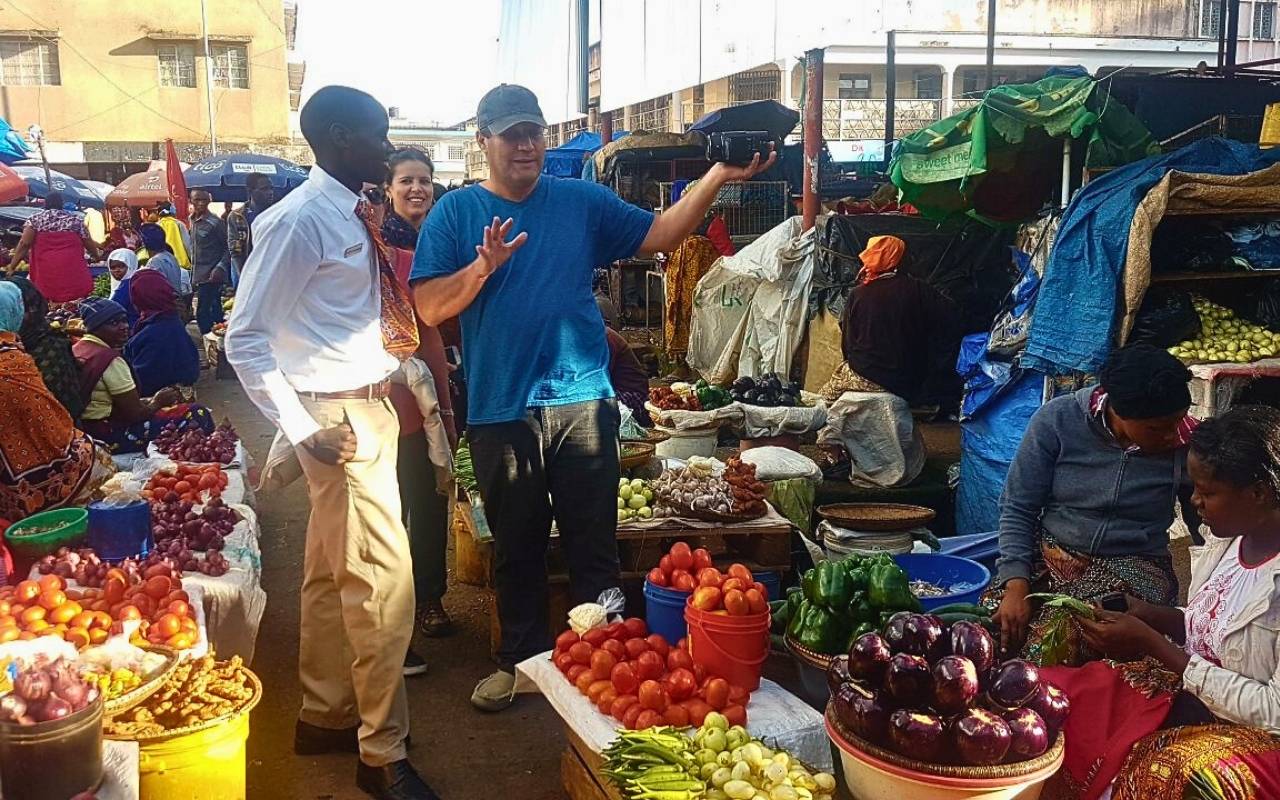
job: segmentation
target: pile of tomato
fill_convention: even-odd
[[[159,502],[165,501],[171,492],[177,495],[170,502],[185,500],[195,503],[203,502],[215,497],[220,497],[228,483],[228,476],[220,464],[198,464],[177,463],[172,471],[162,470],[155,473],[147,483],[142,493],[142,497]]]
[[[566,631],[557,638],[552,658],[555,665],[604,715],[611,716],[626,728],[636,730],[665,725],[681,727],[702,725],[707,715],[714,711],[722,713],[733,725],[745,725],[750,694],[746,689],[730,685],[725,679],[709,675],[702,665],[694,663],[684,638],[674,648],[659,634],[648,634],[646,623],[637,617],[589,630],[580,636],[572,630]]]
[[[748,567],[740,563],[733,563],[724,573],[714,566],[709,552],[702,548],[691,550],[687,543],[677,541],[645,578],[653,585],[693,594],[691,605],[700,611],[725,613],[734,616],[767,613],[768,594],[765,586],[757,581]]]

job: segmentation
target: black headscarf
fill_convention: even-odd
[[[35,362],[48,389],[68,411],[76,419],[84,408],[84,401],[79,392],[79,369],[72,353],[70,340],[63,333],[52,328],[47,320],[48,302],[31,281],[26,278],[16,276],[8,279],[20,288],[26,314],[18,333],[25,351]]]
[[[419,238],[419,230],[397,213],[389,208],[381,229],[384,241],[390,246],[411,251],[415,249]]]

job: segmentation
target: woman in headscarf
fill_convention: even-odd
[[[140,315],[123,350],[124,357],[132,369],[138,391],[144,396],[152,395],[168,386],[177,386],[187,390],[199,380],[200,360],[197,350],[177,312],[175,291],[163,275],[153,270],[141,270],[130,282],[128,289],[133,306]]]
[[[130,281],[138,269],[138,257],[133,251],[125,248],[119,248],[112,251],[108,257],[108,267],[110,275],[110,292],[109,297],[125,309],[131,330],[137,324],[138,314],[130,299]]]
[[[166,423],[176,421],[183,425],[194,424],[209,432],[214,428],[208,409],[190,404],[175,405],[181,401],[181,392],[173,386],[164,387],[150,397],[142,397],[128,364],[120,352],[129,335],[124,309],[110,299],[94,299],[81,304],[80,310],[87,332],[72,348],[81,369],[81,394],[87,402],[81,417],[81,426],[88,433],[109,446],[113,453],[141,452]]]
[[[123,206],[112,206],[109,213],[113,224],[108,234],[108,245],[114,249],[125,248],[135,252],[141,245],[141,240],[134,226],[132,211],[128,208]]]
[[[58,303],[75,301],[90,295],[93,290],[93,281],[85,255],[86,251],[96,260],[100,252],[98,245],[89,235],[83,219],[78,214],[63,209],[64,201],[62,193],[54,191],[45,196],[45,209],[33,215],[24,225],[22,236],[12,255],[6,271],[11,276],[21,261],[29,260],[30,278],[43,295],[51,302]]]
[[[18,334],[24,350],[34,361],[48,390],[66,409],[73,419],[78,417],[84,406],[79,393],[79,369],[71,350],[71,343],[64,332],[53,329],[47,320],[48,302],[31,281],[21,276],[16,276],[7,280],[20,289],[25,312]]]
[[[34,361],[25,351],[17,333],[26,313],[21,290],[14,282],[0,282],[0,518],[17,521],[44,510],[86,503],[91,493],[113,473],[110,457],[98,451],[90,438],[75,428],[70,414],[48,390]]]
[[[182,296],[185,288],[184,273],[166,240],[165,230],[152,222],[141,226],[140,233],[146,254],[145,269],[157,270],[166,277],[178,296]]]

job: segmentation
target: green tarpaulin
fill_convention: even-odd
[[[1125,106],[1111,99],[1101,84],[1088,77],[1051,77],[1029,84],[999,86],[987,92],[980,104],[901,139],[890,167],[890,178],[901,191],[904,199],[932,219],[967,214],[992,224],[1018,223],[1033,217],[1050,198],[1061,179],[1063,150],[1061,140],[1066,137],[1087,141],[1086,164],[1091,167],[1119,166],[1159,152],[1159,148],[1141,122]]]

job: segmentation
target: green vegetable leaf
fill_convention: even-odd
[[[1044,599],[1043,607],[1063,609],[1069,612],[1092,620],[1096,618],[1094,608],[1088,604],[1074,597],[1068,595],[1051,593],[1033,593],[1028,595],[1026,599]]]

